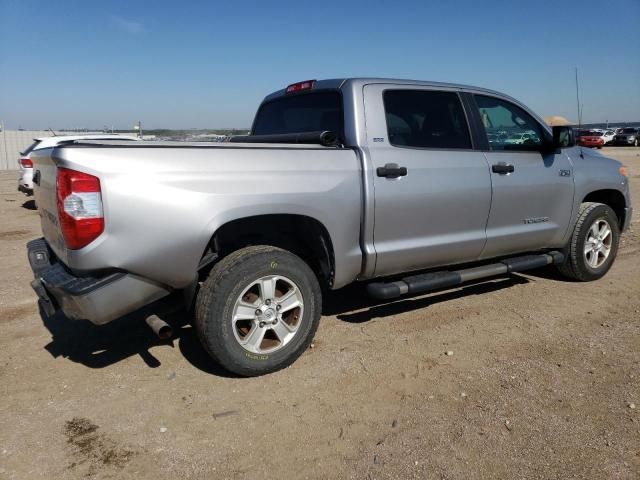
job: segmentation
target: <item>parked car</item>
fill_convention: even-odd
[[[533,142],[533,143],[537,142],[537,138],[535,133],[526,133],[519,132],[521,133],[513,133],[509,135],[504,139],[504,143],[514,145],[521,145]]]
[[[615,135],[614,141],[614,145],[623,145],[627,146],[630,145],[638,147],[640,143],[640,129],[636,128],[623,128],[620,133]]]
[[[158,302],[194,308],[194,326],[206,351],[225,368],[243,377],[263,374],[287,367],[307,349],[319,324],[324,289],[337,289],[355,281],[366,282],[368,294],[386,300],[554,264],[568,278],[587,282],[605,276],[616,256],[621,232],[628,227],[632,213],[626,169],[618,161],[575,147],[572,127],[549,127],[523,104],[495,91],[462,85],[372,78],[298,82],[267,96],[259,107],[249,136],[211,145],[83,140],[33,152],[36,174],[35,191],[44,237],[28,244],[28,256],[35,278],[32,284],[47,315],[62,310],[70,319],[86,319],[101,325],[147,305],[145,316],[155,310]],[[488,142],[487,126],[537,134],[529,143]],[[168,334],[170,327],[159,316],[149,315],[146,320],[158,334]]]
[[[30,155],[36,150],[48,148],[55,146],[63,142],[67,142],[77,140],[110,140],[114,139],[131,141],[140,139],[136,137],[113,134],[92,134],[90,135],[63,135],[48,137],[35,138],[32,144],[20,154],[20,159],[18,160],[19,168],[18,190],[28,195],[33,195],[33,162]]]
[[[605,144],[605,142],[601,132],[592,130],[587,131],[582,131],[578,138],[578,145],[588,147],[595,147],[599,149]]]
[[[615,132],[612,130],[607,130],[602,133],[601,137],[603,138],[604,144],[604,145],[608,145],[612,143],[615,137]]]

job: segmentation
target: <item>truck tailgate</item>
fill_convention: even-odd
[[[53,149],[43,149],[32,154],[32,158],[34,162],[34,196],[41,220],[41,226],[43,234],[49,245],[60,259],[64,259],[65,247],[64,241],[59,224],[56,197],[56,176],[57,168],[51,156]]]

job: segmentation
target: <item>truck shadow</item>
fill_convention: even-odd
[[[151,310],[143,309],[102,326],[97,326],[87,321],[70,320],[61,313],[48,317],[41,308],[40,313],[44,325],[52,335],[51,342],[44,347],[54,358],[63,357],[91,368],[99,369],[113,365],[129,357],[138,355],[150,369],[162,366],[160,360],[150,352],[151,348],[159,346],[178,348],[183,357],[194,367],[208,374],[229,378],[238,378],[215,363],[201,345],[194,329],[189,323],[189,314],[183,311],[159,315],[173,326],[174,336],[168,340],[160,340],[143,321]],[[527,278],[517,275],[510,276],[468,284],[454,290],[439,291],[391,300],[377,300],[367,296],[364,284],[355,284],[336,291],[325,292],[322,315],[332,316],[349,323],[363,323],[376,318],[389,317],[470,295],[479,295],[530,282]]]
[[[364,284],[354,284],[333,292],[327,292],[324,299],[323,315],[334,315],[340,320],[350,323],[363,323],[376,318],[388,317],[427,307],[431,305],[472,295],[479,295],[504,289],[520,284],[526,284],[530,280],[518,275],[511,275],[505,277],[465,284],[454,290],[448,289],[402,297],[398,299],[388,300],[376,300],[367,296]]]
[[[44,325],[52,335],[51,341],[44,347],[54,358],[63,357],[91,368],[99,369],[113,365],[129,357],[138,355],[150,369],[161,367],[161,361],[151,353],[150,349],[159,346],[178,348],[186,360],[201,371],[218,376],[234,378],[234,376],[216,364],[201,346],[193,328],[187,323],[188,315],[185,311],[162,315],[163,319],[172,325],[175,335],[169,340],[160,340],[143,321],[150,312],[146,310],[138,311],[102,326],[98,326],[86,321],[70,320],[60,312],[50,317],[40,308],[40,315]]]

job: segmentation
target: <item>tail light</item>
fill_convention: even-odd
[[[315,83],[315,80],[305,80],[307,81],[298,82],[290,85],[286,87],[285,93],[290,93],[297,92],[305,90],[309,90],[312,89]]]
[[[22,167],[27,168],[33,168],[33,161],[30,159],[26,158],[22,158],[19,162]]]
[[[87,245],[97,238],[104,231],[104,223],[101,194],[100,182],[97,177],[84,173],[60,167],[57,172],[56,187],[57,206],[59,221],[66,246],[70,249],[80,249]]]

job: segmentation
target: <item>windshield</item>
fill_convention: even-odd
[[[634,128],[624,128],[622,131],[622,133],[628,134],[632,133],[636,133],[636,129]]]
[[[26,149],[22,152],[20,152],[21,156],[25,157],[29,155],[37,146],[40,142],[40,140],[34,140],[34,142]]]
[[[281,97],[263,104],[256,115],[253,128],[252,135],[282,134],[321,131],[329,130],[343,139],[343,113],[341,95],[336,91],[310,93]]]

